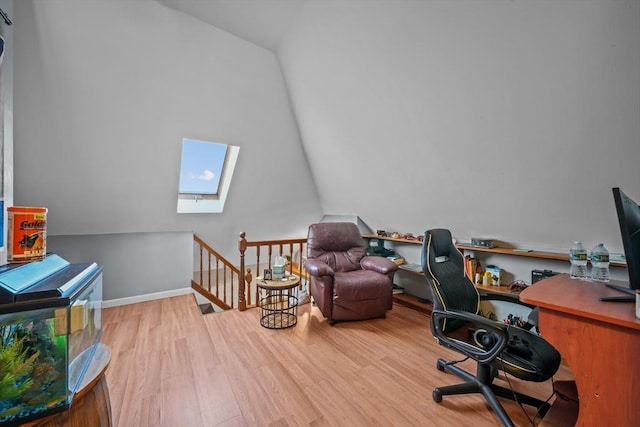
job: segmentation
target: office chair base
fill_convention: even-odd
[[[437,364],[437,369],[441,371],[448,371],[456,375],[466,381],[463,383],[439,387],[434,389],[432,395],[434,402],[442,402],[443,396],[450,395],[476,393],[481,393],[489,405],[500,419],[504,426],[509,427],[514,427],[513,423],[496,397],[500,397],[516,401],[536,408],[541,419],[550,408],[549,403],[538,399],[509,389],[492,383],[493,379],[496,375],[495,370],[486,365],[478,365],[478,374],[475,376],[462,369],[454,364],[449,363],[443,359],[438,359]]]

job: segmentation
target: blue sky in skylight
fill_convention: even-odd
[[[217,194],[224,163],[227,149],[227,144],[211,142],[183,139],[181,169],[179,188],[179,193],[200,194]]]

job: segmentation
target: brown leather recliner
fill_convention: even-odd
[[[398,266],[393,262],[381,256],[365,256],[365,243],[357,226],[353,223],[341,222],[316,223],[309,226],[307,241],[307,259],[304,266],[310,277],[310,292],[322,313],[333,326],[338,321],[361,320],[384,317],[387,311],[392,309],[393,285],[393,278]]]

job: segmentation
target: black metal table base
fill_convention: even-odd
[[[291,327],[297,324],[297,311],[298,297],[284,290],[272,290],[267,292],[267,295],[260,300],[261,319],[260,322],[263,327],[270,329],[282,329]]]

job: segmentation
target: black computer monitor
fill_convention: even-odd
[[[629,278],[629,288],[609,284],[607,286],[635,296],[635,290],[640,289],[640,206],[617,187],[612,189],[617,214],[627,267]],[[609,301],[636,301],[634,296],[624,297],[603,298],[602,300]]]

